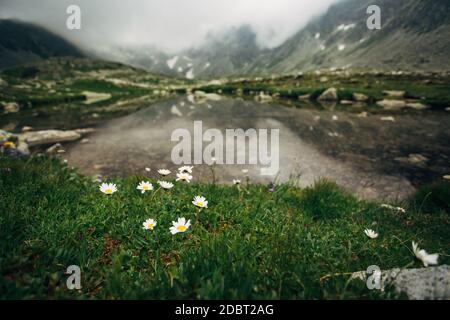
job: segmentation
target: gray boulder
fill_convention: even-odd
[[[415,269],[399,269],[399,268],[383,271],[382,270],[380,280],[381,290],[384,290],[388,286],[393,286],[398,294],[404,293],[412,300],[446,300],[450,299],[450,266],[446,265],[441,266]],[[352,279],[358,279],[366,281],[367,275],[364,271],[353,273]]]
[[[81,135],[75,131],[71,130],[67,131],[53,130],[43,130],[45,131],[27,132],[19,135],[19,140],[27,143],[30,147],[57,143],[74,141],[80,139]]]
[[[337,89],[335,88],[329,88],[318,97],[318,100],[321,101],[336,101],[338,100]]]

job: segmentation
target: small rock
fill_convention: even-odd
[[[261,102],[272,102],[273,100],[273,99],[270,95],[266,95],[264,92],[260,92],[260,94],[256,96],[255,95],[255,100]]]
[[[28,132],[32,130],[33,128],[29,126],[25,126],[23,127],[22,127],[21,131],[25,133],[26,132]]]
[[[338,116],[337,115],[333,115],[332,118],[333,121],[338,121]]]
[[[5,86],[9,85],[8,84],[6,81],[1,78],[0,79],[0,87]]]
[[[424,156],[419,154],[409,154],[409,156],[407,157],[398,157],[393,160],[395,160],[399,162],[401,162],[417,166],[422,167],[425,165],[428,160],[429,159]]]
[[[428,106],[421,103],[408,103],[407,102],[406,107],[411,108],[417,110],[422,110],[430,108]]]
[[[352,105],[354,102],[350,100],[342,100],[339,102],[343,105]]]
[[[5,114],[11,113],[15,113],[19,111],[19,105],[16,103],[4,103],[3,105],[3,109]]]
[[[383,94],[390,97],[401,98],[403,98],[405,95],[405,91],[393,90],[386,90],[382,92],[384,93]]]
[[[203,91],[198,90],[194,92],[194,98],[198,100],[207,100],[218,101],[222,99],[223,98],[219,95],[221,94],[211,93],[207,93]]]
[[[197,99],[204,99],[206,95],[206,92],[198,90],[194,92],[194,97]]]
[[[340,136],[339,133],[335,132],[328,132],[328,136],[335,138],[333,137],[339,137]]]
[[[329,78],[328,80],[328,77],[324,77],[326,76],[322,77],[318,80],[322,83],[328,82]]]
[[[209,93],[207,94],[206,94],[205,98],[207,99],[205,100],[215,101],[219,101],[223,98],[222,97],[220,94],[213,93]],[[220,90],[219,90],[219,93],[223,92]]]
[[[356,101],[361,102],[365,102],[370,98],[366,95],[361,93],[353,93],[353,99]]]
[[[385,100],[378,101],[377,104],[387,110],[391,110],[400,109],[406,107],[406,102],[402,100],[389,100],[385,99]]]
[[[91,142],[91,140],[86,138],[84,139],[82,139],[80,143],[82,144],[86,144]]]
[[[48,154],[53,155],[59,153],[60,153],[61,150],[65,151],[64,150],[61,144],[59,143],[57,143],[47,149],[46,152]]]
[[[318,97],[318,100],[321,101],[336,101],[338,100],[337,89],[335,88],[329,88]]]
[[[444,179],[446,180],[450,180],[450,175],[444,175],[443,178]]]
[[[422,164],[428,161],[428,158],[420,154],[410,154],[408,157],[408,162],[414,164]]]
[[[387,116],[385,117],[381,117],[380,120],[382,121],[395,122],[395,118],[391,116]]]
[[[298,96],[298,99],[301,100],[310,100],[311,96],[310,94],[304,94],[306,95],[302,95]]]
[[[364,111],[365,112],[360,112],[362,113],[358,114],[358,117],[363,118],[364,118],[368,117],[368,113]]]
[[[448,107],[444,110],[449,111],[450,111],[450,107]]]

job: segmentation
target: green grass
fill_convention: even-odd
[[[450,240],[448,211],[438,205],[429,212],[420,211],[415,202],[395,204],[408,208],[405,214],[381,208],[379,204],[359,201],[330,182],[322,181],[314,187],[302,190],[288,185],[279,186],[272,194],[264,186],[256,185],[238,187],[177,183],[171,191],[160,191],[142,195],[135,188],[144,177],[130,177],[114,181],[120,190],[110,197],[98,192],[98,185],[54,159],[41,158],[13,159],[2,157],[0,161],[0,299],[66,298],[95,299],[298,299],[335,299],[388,298],[388,294],[368,290],[363,282],[355,281],[348,283],[348,272],[364,270],[371,265],[378,265],[382,269],[398,267],[421,267],[420,262],[414,258],[410,246],[413,239],[428,251],[441,253],[440,264],[449,263],[448,253]],[[82,290],[73,292],[66,288],[65,268],[74,264],[82,268]],[[180,217],[191,219],[192,225],[187,233],[172,236],[169,232],[170,223]],[[190,202],[195,195],[204,195],[209,201],[209,208],[199,212]],[[153,217],[159,223],[153,232],[142,230],[142,221]],[[369,240],[363,233],[364,228],[372,228],[381,234],[377,240]]]

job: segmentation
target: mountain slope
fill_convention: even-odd
[[[160,74],[191,79],[224,77],[229,76],[264,75],[288,73],[325,68],[373,68],[389,70],[450,70],[450,0],[342,0],[329,8],[325,14],[316,18],[277,48],[271,49],[263,49],[258,46],[255,33],[250,26],[233,27],[223,31],[209,34],[201,45],[173,54],[166,53],[154,47],[143,46],[137,47],[111,47],[102,52],[93,47],[86,49],[95,57],[124,63]],[[55,56],[78,56],[82,55],[78,49],[63,39],[39,27],[13,21],[0,21],[0,68],[30,62]],[[374,4],[381,7],[382,30],[369,30],[366,25],[367,7]]]
[[[450,65],[450,0],[346,0],[330,7],[326,14],[310,23],[303,29],[279,47],[263,55],[248,69],[245,73],[280,73],[319,68],[344,67],[366,67],[370,68],[442,70]],[[366,26],[366,8],[373,3],[381,7],[382,29],[370,31]]]
[[[210,78],[228,76],[264,75],[286,73],[325,68],[340,68],[347,67],[376,68],[388,70],[450,70],[450,0],[343,0],[330,7],[326,13],[312,21],[276,49],[262,49],[257,45],[255,32],[248,25],[209,35],[201,46],[172,55],[168,55],[153,49],[152,54],[144,55],[142,50],[130,50],[122,61],[155,72],[189,78]],[[382,30],[369,30],[366,25],[366,21],[369,16],[366,12],[368,6],[375,4],[381,8]]]
[[[106,52],[92,52],[95,56],[125,63],[157,73],[191,79],[198,78],[206,78],[228,76],[236,74],[250,67],[254,62],[256,57],[260,56],[264,51],[257,45],[256,34],[248,24],[243,26],[230,28],[221,32],[213,33],[208,34],[202,45],[173,54],[168,54],[161,51],[154,47],[136,47],[132,48],[116,47],[110,49]]]
[[[0,68],[5,68],[18,65],[35,62],[52,57],[61,57],[65,56],[82,57],[83,55],[79,49],[62,38],[50,32],[45,29],[31,24],[10,20],[0,20]]]
[[[222,33],[209,35],[203,46],[189,51],[186,54],[193,59],[193,72],[202,77],[227,76],[237,74],[246,69],[254,62],[256,58],[264,52],[257,44],[256,34],[249,25],[244,25],[238,28],[232,28]]]

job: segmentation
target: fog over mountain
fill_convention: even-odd
[[[112,46],[151,46],[166,52],[174,52],[200,45],[208,33],[219,32],[224,29],[248,25],[256,32],[258,45],[264,47],[273,47],[279,45],[308,23],[312,18],[325,12],[329,6],[338,0],[322,0],[318,1],[300,0],[256,0],[222,1],[200,0],[130,0],[126,1],[114,0],[105,1],[99,0],[42,0],[38,1],[20,0],[0,0],[0,19],[18,19],[34,23],[47,28],[51,31],[62,36],[86,49],[105,48]],[[64,26],[67,17],[66,8],[72,4],[80,5],[82,12],[82,31],[70,31]]]
[[[26,0],[0,0],[0,18],[22,20],[31,25],[0,23],[0,58],[3,62],[2,67],[55,56],[73,55],[72,42],[88,57],[119,62],[160,74],[192,79],[234,76],[282,74],[325,68],[368,68],[416,70],[446,70],[450,64],[450,0],[336,0],[311,1],[301,0],[244,0],[232,2],[203,0],[184,1],[180,0],[136,0],[122,1],[80,0],[76,2],[81,8],[82,30],[70,30],[66,28],[67,8],[74,0],[39,0],[39,9]],[[366,25],[367,9],[369,5],[378,5],[381,9],[382,30],[369,30]],[[40,26],[35,32],[33,24]],[[44,34],[46,28],[51,34]],[[53,33],[60,36],[59,40]]]

